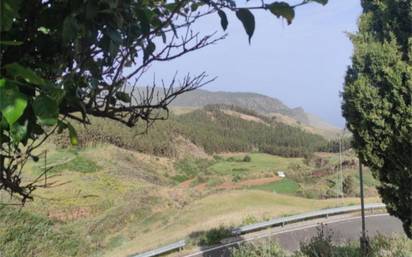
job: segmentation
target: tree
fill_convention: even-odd
[[[346,119],[348,129],[353,133],[354,141],[354,147],[359,155],[361,162],[371,168],[375,177],[381,181],[378,191],[390,214],[402,219],[404,229],[408,237],[412,238],[412,25],[412,0],[370,0],[362,1],[363,13],[359,21],[359,32],[350,36],[354,46],[354,53],[351,67],[348,68],[343,95],[342,113]]]
[[[345,178],[343,182],[343,193],[348,196],[350,196],[354,194],[356,192],[355,187],[355,181],[353,177],[353,176],[350,175],[346,177]]]
[[[110,118],[131,127],[139,121],[146,122],[147,126],[155,121],[168,118],[168,105],[179,95],[197,88],[211,81],[205,73],[195,76],[188,75],[179,81],[175,76],[169,83],[161,82],[162,90],[155,90],[156,80],[153,86],[143,89],[137,87],[138,79],[152,64],[171,60],[213,44],[225,38],[226,34],[222,33],[204,34],[193,29],[193,25],[202,17],[217,13],[220,18],[223,29],[227,29],[228,21],[225,11],[233,11],[242,23],[250,41],[255,28],[255,21],[251,10],[266,10],[279,17],[285,18],[289,24],[293,20],[295,7],[312,2],[326,4],[327,0],[304,0],[299,4],[293,6],[283,2],[266,3],[262,1],[260,5],[248,7],[238,7],[233,0],[178,0],[171,2],[160,0],[145,1],[129,0],[116,1],[112,0],[32,0],[28,1],[16,0],[1,0],[0,74],[0,188],[21,197],[23,202],[31,197],[31,193],[38,185],[38,179],[25,184],[22,179],[22,169],[28,158],[39,159],[33,152],[53,133],[68,130],[72,145],[77,143],[76,131],[68,120],[76,120],[84,124],[89,123],[88,115]]]

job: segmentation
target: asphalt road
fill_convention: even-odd
[[[295,250],[299,248],[300,243],[308,240],[312,237],[317,234],[321,224],[305,224],[301,226],[297,226],[278,231],[268,232],[252,237],[239,239],[243,242],[248,241],[269,240],[277,241],[280,246],[288,250]],[[359,240],[361,232],[361,221],[360,217],[346,217],[346,218],[331,220],[330,221],[326,220],[321,222],[326,225],[326,230],[330,232],[334,241],[337,242],[342,242],[355,240]],[[369,238],[379,234],[384,234],[389,235],[395,233],[403,233],[402,224],[398,219],[385,214],[378,215],[366,216],[366,227]],[[229,243],[222,246],[206,249],[201,252],[183,255],[182,257],[229,257],[229,249],[238,245],[238,241],[233,243]]]

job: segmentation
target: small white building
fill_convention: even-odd
[[[277,177],[278,176],[283,178],[286,177],[285,172],[283,171],[278,171],[277,173]]]

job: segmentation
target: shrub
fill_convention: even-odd
[[[270,241],[266,241],[258,243],[249,243],[243,244],[238,247],[231,250],[231,257],[305,257],[412,257],[412,241],[407,239],[406,237],[387,237],[378,235],[370,241],[369,247],[369,251],[367,255],[362,255],[360,250],[359,241],[350,242],[343,245],[336,245],[332,240],[332,235],[330,231],[326,230],[324,226],[321,226],[317,235],[308,242],[301,245],[300,250],[293,253],[288,254],[280,248],[276,242]]]
[[[255,216],[249,215],[245,217],[242,222],[242,225],[248,225],[253,224],[258,222],[258,220]]]
[[[223,183],[225,181],[221,178],[210,178],[209,180],[208,178],[207,184],[209,187],[213,187]]]
[[[266,242],[256,243],[249,243],[241,245],[237,248],[233,248],[231,251],[231,256],[234,257],[286,257],[287,255],[275,242],[267,241]]]
[[[343,193],[346,195],[354,195],[356,192],[355,186],[355,182],[353,176],[350,175],[346,177],[343,182]]]
[[[405,237],[387,237],[379,235],[369,241],[368,253],[364,256],[361,252],[359,241],[348,243],[344,245],[337,245],[333,243],[331,232],[326,230],[323,225],[319,230],[317,236],[313,237],[308,243],[301,245],[300,250],[293,255],[293,257],[412,257],[412,242],[407,240]]]
[[[369,247],[369,257],[412,257],[412,241],[407,239],[406,237],[387,237],[382,235],[378,235],[370,242]]]
[[[242,175],[237,174],[233,175],[232,180],[232,182],[238,183],[237,182],[241,181],[242,177],[240,176]]]
[[[243,159],[243,162],[251,162],[251,157],[249,155],[245,155]]]
[[[207,246],[214,245],[220,243],[221,240],[229,237],[232,236],[231,229],[232,228],[227,228],[221,225],[217,228],[214,228],[207,231],[203,231],[192,233],[190,236],[195,244],[202,246]]]
[[[208,169],[215,162],[205,159],[197,159],[187,158],[176,162],[175,167],[178,174],[172,178],[178,182],[183,182],[183,181],[195,178],[196,176],[209,174]]]
[[[314,237],[307,243],[306,244],[302,244],[300,249],[301,253],[308,257],[331,257],[333,256],[334,248],[332,241],[332,234],[322,225],[318,230],[318,234]]]

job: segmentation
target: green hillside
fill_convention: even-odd
[[[356,193],[338,201],[327,194],[328,190],[334,190],[327,181],[337,181],[333,172],[318,176],[316,158],[309,162],[301,158],[288,158],[258,153],[249,153],[250,161],[245,161],[244,154],[223,154],[209,159],[188,159],[176,160],[172,158],[158,157],[127,150],[111,145],[97,145],[92,147],[60,149],[49,143],[47,165],[53,168],[49,175],[46,188],[40,188],[34,192],[34,201],[30,202],[22,209],[18,206],[5,205],[0,208],[0,243],[2,256],[11,257],[35,256],[42,257],[65,257],[116,256],[123,257],[191,236],[221,226],[238,226],[246,222],[263,220],[273,217],[299,213],[311,210],[359,203]],[[34,179],[43,169],[43,158],[37,163],[30,161],[24,171],[25,179]],[[323,157],[324,168],[334,167],[335,154]],[[284,170],[289,178],[285,181],[277,177],[275,172],[280,169]],[[13,203],[7,195],[0,194],[1,201],[8,204]],[[380,201],[371,192],[367,201],[373,202]],[[347,168],[344,174],[349,177],[355,170]],[[179,181],[175,178],[183,175],[187,176]],[[349,152],[344,158],[354,158]],[[302,179],[298,174],[303,174],[306,179]]]
[[[222,104],[238,106],[247,109],[252,110],[262,115],[271,116],[280,116],[282,121],[296,126],[307,127],[307,129],[320,134],[331,137],[339,133],[340,129],[332,125],[313,114],[306,113],[302,107],[290,108],[278,99],[264,95],[246,92],[213,92],[199,89],[179,96],[172,102],[172,106],[185,109],[190,108],[201,108],[208,105]]]
[[[34,192],[34,198],[22,210],[8,195],[0,194],[1,201],[7,205],[0,205],[0,254],[6,257],[55,257],[126,256],[184,238],[190,237],[195,242],[203,242],[198,238],[209,230],[220,226],[229,227],[270,218],[340,205],[358,204],[357,191],[358,179],[353,165],[354,155],[348,150],[343,157],[350,165],[345,167],[344,176],[351,178],[352,184],[346,189],[345,198],[337,201],[337,155],[333,153],[316,153],[332,144],[322,137],[249,110],[233,106],[212,105],[204,108],[178,115],[171,114],[169,120],[156,122],[145,134],[146,127],[141,124],[133,129],[109,120],[91,117],[91,125],[84,127],[73,122],[78,132],[80,145],[76,147],[69,146],[66,135],[55,134],[38,153],[47,149],[47,160],[41,153],[39,162],[29,161],[23,172],[25,181],[31,181],[48,169],[47,178],[39,182],[42,186]],[[379,201],[374,190],[376,183],[370,172],[365,170],[368,201],[373,202]],[[284,179],[277,176],[277,171],[284,171],[288,177]]]
[[[203,147],[209,153],[258,151],[288,157],[304,156],[317,150],[326,143],[325,139],[318,135],[312,134],[295,127],[275,122],[270,123],[258,116],[251,115],[248,113],[238,111],[238,113],[248,115],[248,117],[227,114],[224,109],[217,107],[207,107],[202,110],[197,110],[187,114],[178,116],[177,121],[183,125],[180,131],[195,144]],[[250,117],[255,119],[251,120]]]
[[[161,156],[176,157],[181,152],[188,152],[184,149],[178,148],[188,144],[187,140],[202,151],[211,154],[226,152],[245,152],[256,151],[288,157],[302,157],[324,148],[328,142],[321,136],[307,132],[299,128],[281,123],[251,111],[236,107],[220,106],[208,106],[204,108],[180,115],[171,115],[168,120],[155,123],[144,136],[140,134],[146,131],[144,125],[131,129],[112,121],[93,117],[88,127],[77,126],[81,143],[85,145],[99,143],[110,143],[124,148]],[[57,136],[54,140],[63,145],[68,143],[60,140],[61,136]]]

